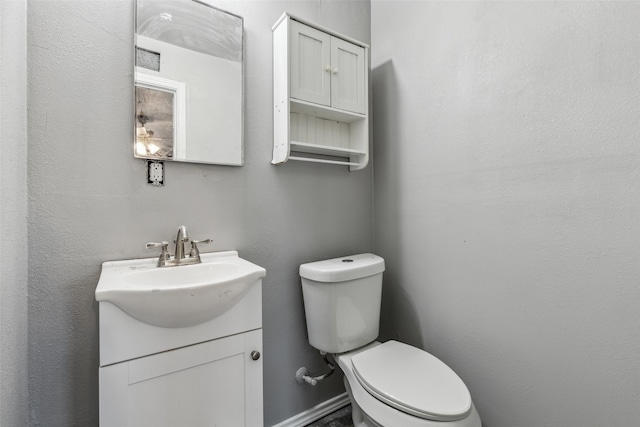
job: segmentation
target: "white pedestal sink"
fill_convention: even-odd
[[[235,251],[201,254],[202,263],[191,265],[164,267],[157,267],[157,258],[139,259],[103,263],[102,271],[95,294],[97,301],[111,302],[134,318],[151,325],[168,328],[179,328],[197,325],[217,317],[235,305],[255,282],[266,275],[266,270],[239,257]]]

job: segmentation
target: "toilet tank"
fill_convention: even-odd
[[[301,278],[306,320],[310,344],[317,349],[329,353],[343,353],[360,347],[375,340],[379,333],[379,327],[382,285],[382,274],[385,268],[383,259],[376,255],[368,253],[320,261],[301,265],[299,270]]]

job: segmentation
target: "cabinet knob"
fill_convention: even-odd
[[[324,70],[327,72],[333,71],[332,70],[331,65],[326,65]]]
[[[261,355],[260,352],[256,351],[252,351],[251,353],[251,357],[254,361],[259,359]]]
[[[339,73],[339,69],[337,67],[332,70],[333,74],[337,74]]]

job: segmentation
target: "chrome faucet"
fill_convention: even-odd
[[[161,253],[158,259],[158,267],[164,267],[185,265],[201,263],[201,259],[199,250],[196,244],[206,244],[211,243],[212,239],[196,240],[191,240],[188,234],[187,228],[183,225],[178,228],[178,230],[175,242],[175,257],[172,259],[168,251],[169,242],[163,241],[158,243],[150,242],[146,244],[147,248],[161,247]],[[185,255],[184,243],[191,242],[191,248],[189,255]]]
[[[184,243],[189,242],[190,239],[186,228],[183,224],[178,230],[176,239],[174,243],[176,244],[175,251],[175,255],[174,260],[180,260],[185,258]]]

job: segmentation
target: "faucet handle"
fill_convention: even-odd
[[[168,252],[168,247],[169,243],[167,241],[164,241],[160,242],[149,242],[145,245],[147,249],[159,247],[161,248],[161,253],[159,257],[159,261],[165,261],[170,259],[170,256]]]
[[[200,240],[192,240],[191,243],[194,244],[192,243],[198,244],[202,243],[204,244],[208,244],[212,242],[212,239],[210,238],[206,238],[208,239]]]
[[[212,242],[212,239],[208,238],[209,239],[199,240],[191,240],[191,248],[189,256],[192,257],[199,257],[200,255],[197,245],[198,244],[202,243],[203,244],[208,244]]]
[[[168,248],[168,244],[170,244],[166,241],[161,241],[163,242],[150,242],[146,243],[146,249],[158,247],[164,248]]]

